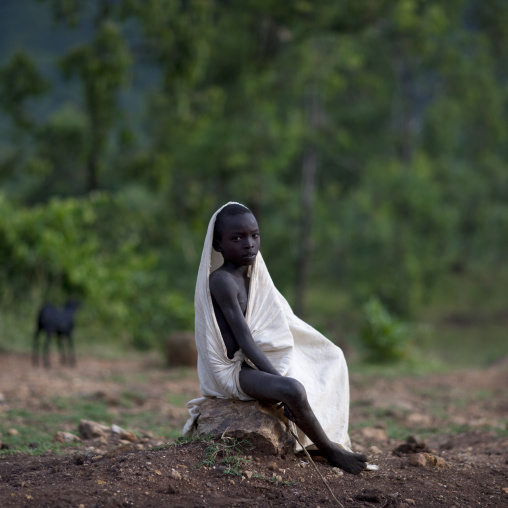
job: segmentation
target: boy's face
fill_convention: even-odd
[[[225,217],[222,230],[222,238],[217,241],[217,251],[223,255],[224,261],[228,261],[241,266],[247,266],[253,264],[260,247],[260,237],[258,225],[254,216],[250,213]]]

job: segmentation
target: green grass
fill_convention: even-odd
[[[167,416],[153,411],[129,412],[130,407],[124,406],[124,411],[109,413],[107,403],[91,397],[54,397],[41,401],[41,409],[34,411],[26,409],[11,409],[4,412],[0,425],[0,433],[3,442],[9,445],[9,450],[0,450],[0,455],[18,452],[25,452],[35,455],[51,450],[56,453],[75,445],[52,443],[53,437],[57,431],[65,431],[78,435],[78,427],[81,419],[96,421],[108,425],[114,424],[131,431],[138,435],[144,432],[150,432],[166,440],[173,440],[181,435],[181,426],[171,428],[168,424]],[[11,428],[16,429],[19,434],[15,435],[8,434]],[[30,447],[29,443],[37,443],[38,447]]]
[[[233,437],[223,436],[218,439],[213,440],[208,438],[207,442],[209,443],[205,450],[205,457],[199,465],[210,467],[215,467],[219,465],[225,466],[224,475],[241,476],[243,467],[253,461],[244,458],[241,454],[253,447],[249,441],[244,439],[240,440]]]

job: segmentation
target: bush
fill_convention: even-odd
[[[89,198],[52,199],[49,203],[30,208],[14,206],[4,195],[0,194],[0,282],[2,286],[1,304],[4,312],[15,307],[20,300],[32,300],[35,307],[43,301],[61,302],[71,294],[83,301],[81,329],[89,328],[94,336],[99,332],[111,341],[120,338],[141,349],[147,349],[159,345],[172,330],[193,329],[193,303],[171,284],[171,273],[161,267],[159,251],[144,245],[143,232],[146,226],[143,218],[132,212],[119,198],[106,194],[97,194]]]
[[[385,363],[398,361],[410,358],[411,338],[411,331],[409,325],[394,317],[389,313],[378,298],[373,296],[367,302],[363,307],[363,324],[360,330],[360,336],[361,342],[366,352],[366,359],[371,362],[376,363]]]

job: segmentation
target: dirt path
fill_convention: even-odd
[[[356,449],[365,450],[380,470],[355,476],[339,474],[320,460],[316,464],[343,506],[453,507],[508,506],[508,367],[501,365],[495,368],[439,375],[390,379],[351,375],[351,436]],[[238,466],[239,476],[224,474],[225,467],[217,461],[214,468],[203,466],[206,444],[200,442],[166,447],[140,423],[132,430],[142,437],[132,443],[115,435],[85,441],[60,456],[49,452],[35,457],[27,454],[0,454],[0,507],[53,507],[182,506],[332,506],[336,504],[313,468],[303,456],[265,457],[247,449],[239,454],[245,461]],[[170,426],[179,428],[187,416],[181,402],[200,393],[195,372],[166,370],[146,361],[107,361],[90,358],[82,359],[76,369],[32,369],[26,356],[0,354],[0,440],[8,446],[11,439],[8,429],[22,431],[20,420],[13,417],[28,411],[42,418],[58,410],[57,397],[102,401],[112,416],[157,414]],[[126,393],[136,395],[136,404],[121,405]],[[77,429],[56,424],[54,430],[78,433]],[[416,436],[416,442],[406,444],[405,439],[410,433]],[[422,451],[427,454],[402,453]]]

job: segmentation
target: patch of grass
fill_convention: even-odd
[[[223,474],[237,476],[242,476],[242,467],[252,461],[244,458],[241,454],[252,447],[250,442],[244,439],[240,440],[233,437],[223,436],[218,439],[211,441],[205,450],[205,457],[200,465],[211,467],[222,465],[226,467]]]
[[[166,398],[170,404],[181,407],[185,406],[186,404],[190,399],[189,395],[185,393],[168,393],[166,397]]]
[[[55,453],[60,453],[63,449],[76,445],[52,443],[53,437],[57,431],[66,431],[77,435],[80,419],[90,420],[109,425],[115,424],[121,427],[132,431],[138,435],[143,432],[149,432],[166,440],[171,441],[177,439],[181,434],[181,426],[174,427],[168,424],[167,416],[155,411],[129,412],[132,398],[138,395],[130,392],[125,394],[126,403],[120,406],[125,410],[114,414],[110,413],[107,405],[104,401],[82,397],[54,397],[41,401],[41,408],[34,411],[26,409],[11,409],[3,413],[0,423],[0,432],[3,442],[9,446],[9,450],[1,450],[0,454],[23,452],[33,454],[40,454],[51,449]],[[18,435],[12,435],[8,432],[12,427],[18,431]],[[37,447],[29,447],[30,443],[38,443]]]

